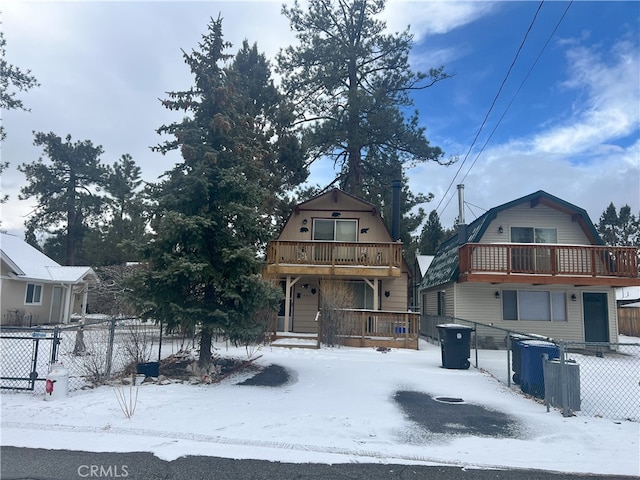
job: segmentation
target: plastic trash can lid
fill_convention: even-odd
[[[464,329],[468,329],[473,330],[473,327],[472,327],[465,325],[457,324],[453,323],[449,323],[447,324],[440,324],[435,327],[440,328],[447,328]]]

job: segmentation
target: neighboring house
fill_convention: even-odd
[[[615,288],[638,284],[638,266],[637,247],[606,247],[585,210],[543,191],[539,191],[492,209],[468,225],[462,225],[457,234],[440,247],[421,284],[423,311],[426,315],[446,316],[483,323],[519,332],[538,334],[567,341],[614,342],[618,341],[618,329]]]
[[[424,276],[434,258],[434,255],[422,255],[418,252],[416,255],[414,264],[412,284],[413,284],[413,303],[411,311],[422,312],[420,298],[420,288],[421,280]]]
[[[89,266],[62,266],[16,236],[0,233],[0,252],[1,256],[0,279],[1,325],[30,325],[54,323],[68,323],[72,313],[84,314],[86,310],[86,297],[89,283],[97,281],[95,273]]]
[[[303,334],[312,337],[318,334],[319,324],[324,320],[320,314],[323,299],[329,303],[329,285],[337,283],[347,286],[351,293],[351,304],[339,309],[342,314],[340,333],[350,346],[390,346],[418,348],[418,314],[408,312],[410,269],[402,257],[402,243],[391,241],[399,236],[397,232],[392,235],[384,224],[377,207],[338,189],[333,189],[295,207],[276,240],[268,243],[266,276],[280,282],[285,295],[276,329],[276,336]]]
[[[616,290],[616,299],[619,307],[623,306],[627,304],[640,302],[640,277],[638,280],[637,286],[633,286],[618,288]]]
[[[636,337],[640,337],[640,286],[630,286],[616,289],[618,323],[619,333],[629,336]]]

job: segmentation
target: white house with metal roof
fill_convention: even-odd
[[[2,325],[31,325],[57,323],[68,323],[72,313],[84,314],[86,310],[86,300],[89,285],[97,281],[97,276],[90,266],[62,266],[35,248],[16,236],[0,232],[0,308]]]

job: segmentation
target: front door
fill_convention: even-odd
[[[583,293],[583,308],[584,320],[585,342],[609,342],[609,327],[608,316],[607,293]]]
[[[62,287],[58,286],[54,286],[52,293],[52,301],[51,306],[50,321],[53,323],[62,323],[62,311],[63,291]]]

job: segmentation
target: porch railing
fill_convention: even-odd
[[[638,249],[633,247],[582,246],[570,245],[526,244],[485,244],[469,243],[459,247],[460,273],[505,273],[586,276],[596,277],[600,276],[634,278],[638,277]]]
[[[356,338],[371,338],[375,337],[397,339],[397,338],[416,339],[419,337],[419,321],[420,317],[419,313],[405,311],[405,312],[359,309],[339,309],[339,320],[338,335]]]
[[[391,267],[401,267],[402,261],[402,244],[397,242],[374,242],[370,243],[352,242],[293,241],[273,241],[268,243],[267,254],[267,264],[327,265],[336,266],[368,266]]]

